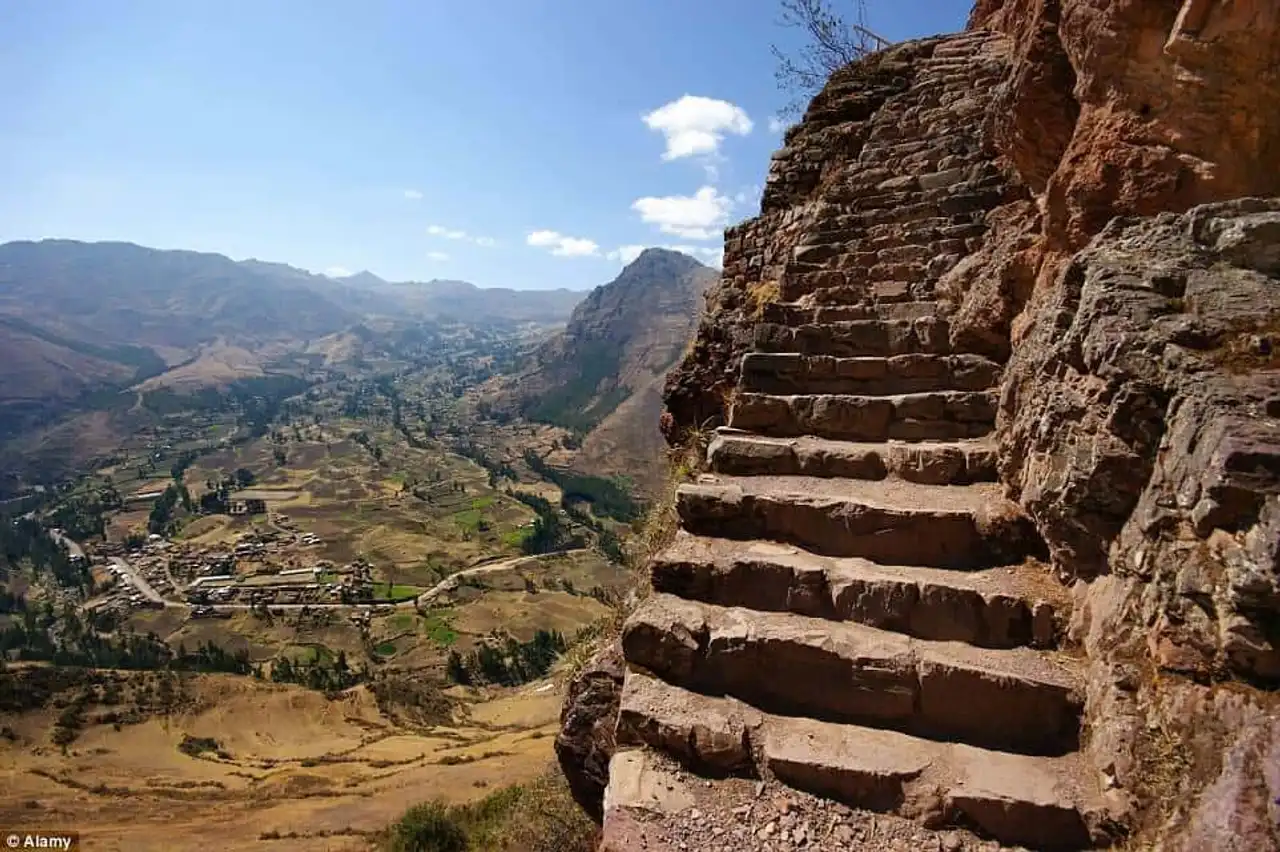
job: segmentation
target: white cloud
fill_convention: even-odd
[[[733,199],[720,194],[713,186],[703,186],[692,196],[643,197],[633,202],[632,209],[639,213],[644,222],[655,225],[663,232],[687,239],[707,240],[719,237],[727,223],[729,214],[733,206]]]
[[[674,251],[681,252],[700,259],[709,264],[718,268],[722,267],[723,253],[723,248],[686,245],[669,245],[664,247]]]
[[[497,241],[487,236],[473,236],[462,230],[450,228],[435,224],[427,226],[426,231],[428,235],[450,240],[470,242],[478,246],[487,248],[497,246]]]
[[[597,255],[599,251],[599,245],[591,240],[566,236],[550,230],[539,230],[528,234],[526,240],[527,244],[534,247],[550,249],[551,254],[564,257],[580,257]]]
[[[777,134],[783,133],[791,126],[791,123],[776,116],[771,116],[768,120],[768,129],[770,133]]]
[[[422,200],[424,196],[422,192],[415,189],[404,189],[402,192],[404,199],[415,201]]]
[[[433,224],[428,226],[426,230],[429,235],[436,236],[452,240],[462,240],[468,238],[465,231],[450,229],[443,226]]]
[[[650,129],[663,133],[666,140],[666,149],[663,155],[664,161],[699,155],[715,154],[725,134],[748,135],[753,127],[752,121],[743,109],[727,101],[687,94],[641,117]]]
[[[434,261],[447,261],[450,257],[447,253],[438,251],[431,251],[426,254],[428,258]]]
[[[353,273],[347,268],[340,266],[332,266],[325,269],[323,274],[328,277],[333,278],[342,278],[351,276]]]

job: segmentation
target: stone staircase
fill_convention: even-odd
[[[821,326],[835,353],[802,336],[804,313],[790,304],[779,309],[793,324],[761,327],[770,352],[747,355],[729,427],[719,430],[707,453],[711,473],[678,489],[681,533],[652,566],[653,595],[631,616],[622,633],[627,672],[620,707],[618,743],[657,749],[707,777],[730,774],[765,777],[851,806],[921,818],[933,827],[959,826],[1004,843],[1067,849],[1088,847],[1102,802],[1078,754],[1083,691],[1075,659],[1057,648],[1068,605],[1065,593],[1033,559],[1035,536],[995,483],[992,392],[1000,368],[980,357],[949,352],[944,337],[927,336],[929,352],[895,319],[858,320],[853,328]],[[891,314],[907,305],[923,314],[925,303],[892,303]],[[935,329],[946,322],[929,316],[917,320]]]
[[[937,257],[962,253],[972,226],[971,197],[986,198],[990,166],[960,129],[975,116],[954,106],[959,90],[974,86],[990,38],[969,33],[938,45],[915,89],[940,88],[939,109],[920,111],[921,95],[889,102],[863,149],[895,168],[863,168],[849,193],[857,211],[830,217],[796,248],[780,279],[781,302],[766,305],[742,369],[727,428],[719,429],[708,450],[709,473],[677,490],[681,533],[652,566],[653,593],[628,620],[621,637],[627,667],[617,723],[618,746],[662,754],[705,779],[756,777],[850,806],[914,819],[931,829],[960,828],[1005,845],[1077,850],[1102,843],[1103,801],[1096,776],[1080,755],[1083,696],[1081,662],[1059,646],[1070,603],[1065,592],[1034,558],[1040,546],[1035,532],[997,484],[993,431],[1001,366],[979,355],[951,351],[947,322],[932,292]]]

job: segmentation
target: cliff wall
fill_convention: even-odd
[[[1008,33],[1016,45],[1013,69],[988,126],[993,140],[1035,199],[941,284],[956,305],[952,332],[961,337],[1008,330],[1010,349],[1000,408],[1000,478],[1037,523],[1063,581],[1077,580],[1076,634],[1090,654],[1091,753],[1110,782],[1131,792],[1146,821],[1137,826],[1175,848],[1277,849],[1280,726],[1275,723],[1280,644],[1276,521],[1280,488],[1280,367],[1274,346],[1280,308],[1278,204],[1280,132],[1280,7],[1270,2],[1030,2],[980,3],[970,23]]]
[[[1280,485],[1280,149],[1280,5],[1264,0],[982,0],[963,36],[901,44],[835,74],[772,162],[760,216],[727,232],[725,271],[691,352],[668,379],[663,432],[677,443],[690,431],[727,422],[742,357],[800,309],[818,325],[847,315],[853,303],[938,302],[938,315],[912,319],[917,340],[943,333],[952,348],[1002,363],[997,431],[999,480],[1035,524],[1051,556],[1050,572],[1074,598],[1068,639],[1088,658],[1083,750],[1111,795],[1129,803],[1119,818],[1136,835],[1171,849],[1280,849]]]

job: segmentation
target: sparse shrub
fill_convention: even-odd
[[[452,766],[468,764],[475,762],[476,757],[468,755],[447,755],[436,762],[440,765],[445,766]]]
[[[198,758],[208,752],[212,752],[225,759],[230,755],[224,750],[217,739],[208,737],[194,737],[189,734],[184,734],[183,740],[178,747],[179,751],[189,756]]]
[[[422,676],[397,672],[389,672],[373,678],[368,684],[381,711],[386,715],[416,724],[427,725],[446,724],[452,719],[455,702],[442,692],[440,684]]]
[[[389,852],[466,852],[468,845],[467,834],[449,807],[440,802],[434,801],[411,807],[391,828],[385,849]]]

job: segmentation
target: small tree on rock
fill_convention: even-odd
[[[836,12],[827,0],[780,0],[782,10],[779,24],[785,28],[801,30],[805,44],[793,53],[773,45],[771,49],[777,63],[775,78],[780,89],[792,98],[778,113],[783,116],[795,118],[801,115],[810,100],[821,89],[833,72],[889,44],[867,28],[866,0],[845,0],[849,8],[845,16]]]

